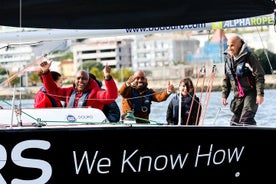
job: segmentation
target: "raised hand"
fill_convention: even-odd
[[[111,69],[106,63],[104,70],[103,68],[104,76],[105,81],[106,80],[110,80],[111,78],[111,74],[110,76],[111,70]]]
[[[52,60],[50,60],[49,64],[47,61],[43,61],[40,65],[42,72],[43,73],[44,73],[48,72],[50,67],[52,63]]]
[[[174,85],[169,82],[171,81],[168,81],[167,90],[168,94],[172,93],[173,91],[174,93]]]
[[[132,86],[136,84],[134,82],[136,78],[133,74],[132,76],[130,76],[126,82],[126,83],[128,86]]]
[[[106,78],[110,77],[111,69],[106,63],[104,70],[103,69],[104,75],[105,79]]]

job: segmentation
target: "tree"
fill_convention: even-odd
[[[103,80],[104,76],[103,71],[96,67],[93,67],[89,72],[96,76],[97,79],[99,80]]]
[[[59,61],[68,60],[73,59],[73,53],[71,52],[67,52],[69,51],[61,52],[59,51],[55,53],[58,55],[60,55],[57,53],[64,53],[64,55],[60,54],[63,56],[61,56],[57,58],[55,58]]]
[[[0,70],[0,75],[6,75],[7,73],[6,69],[1,67]]]
[[[126,81],[132,74],[133,76],[133,71],[129,70],[130,69],[122,68],[124,69],[116,70],[112,69],[111,72],[112,77],[116,80],[121,82]],[[96,76],[97,79],[101,80],[105,79],[104,78],[103,70],[96,67],[93,67],[89,72]]]
[[[132,74],[133,76],[133,71],[130,70],[125,68],[121,68],[123,69],[120,69],[116,71],[111,71],[111,75],[118,81],[122,81],[120,82],[126,81]]]
[[[18,76],[12,78],[13,75],[14,75],[14,73],[10,73],[9,76],[10,80],[11,78],[13,79],[7,82],[11,83],[9,84],[12,86],[20,84],[20,77],[18,77]]]
[[[28,79],[30,83],[34,86],[39,82],[41,81],[40,77],[39,76],[36,72],[32,72],[29,77]]]
[[[82,69],[89,71],[93,68],[95,68],[93,67],[100,69],[98,70],[102,70],[104,67],[102,63],[94,61],[86,61],[84,62],[83,62],[82,66],[81,66],[78,68],[79,70]]]

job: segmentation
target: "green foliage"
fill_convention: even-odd
[[[15,77],[14,79],[10,81],[11,86],[17,85],[16,86],[19,84],[20,84],[20,77]],[[11,74],[10,77],[12,76]]]
[[[126,81],[132,74],[133,76],[133,71],[132,71],[128,69],[124,68],[116,71],[111,71],[111,73],[112,77],[118,81],[122,81],[120,82]]]
[[[32,72],[29,77],[28,79],[29,81],[30,82],[34,84],[40,82],[40,78],[38,74],[36,72]]]
[[[118,70],[112,69],[111,70],[111,75],[114,79],[118,81],[122,81],[122,82],[127,80],[132,74],[133,76],[133,72],[130,70],[125,68],[123,69]],[[96,67],[93,67],[89,72],[95,75],[97,79],[102,80],[104,79],[104,76],[103,69],[100,69]]]
[[[101,81],[102,79],[103,81],[104,77],[103,71],[96,67],[93,67],[89,72],[96,76],[97,79]]]
[[[78,70],[83,69],[89,71],[93,68],[98,68],[99,70],[103,70],[104,67],[102,63],[94,61],[87,61],[83,63],[82,66],[79,67]]]
[[[6,69],[4,68],[0,68],[0,75],[6,75],[7,73]]]
[[[66,60],[73,59],[73,54],[74,53],[70,52],[69,53],[64,56],[63,56],[57,59],[60,61]]]

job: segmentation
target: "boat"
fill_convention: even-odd
[[[275,179],[276,152],[274,148],[276,137],[276,127],[252,126],[190,126],[155,124],[144,125],[133,123],[108,123],[101,111],[92,108],[70,109],[23,109],[13,106],[8,110],[0,109],[0,123],[4,125],[0,126],[0,183],[24,184],[67,183],[105,183],[114,181],[122,183],[137,182],[203,183],[214,183],[235,184],[252,182],[259,183],[272,183]],[[274,14],[275,2],[270,0],[242,0],[229,2],[216,0],[202,1],[179,1],[175,0],[147,1],[126,0],[114,1],[82,1],[64,0],[40,1],[30,0],[26,1],[20,1],[20,6],[13,1],[3,1],[0,10],[0,25],[23,27],[29,27],[63,29],[93,29],[97,30],[108,29],[167,27],[178,25],[185,25],[216,21],[222,21],[269,14]],[[22,20],[17,21],[20,13]]]

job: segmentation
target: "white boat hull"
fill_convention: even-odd
[[[102,123],[106,122],[106,117],[102,111],[98,109],[94,108],[41,108],[33,109],[31,108],[21,109],[21,116],[18,110],[14,111],[10,109],[4,109],[0,110],[0,114],[1,120],[6,122],[0,122],[0,125],[5,126],[17,126],[21,121],[23,126],[35,123],[45,123],[49,125],[55,125],[78,124],[93,124]]]

